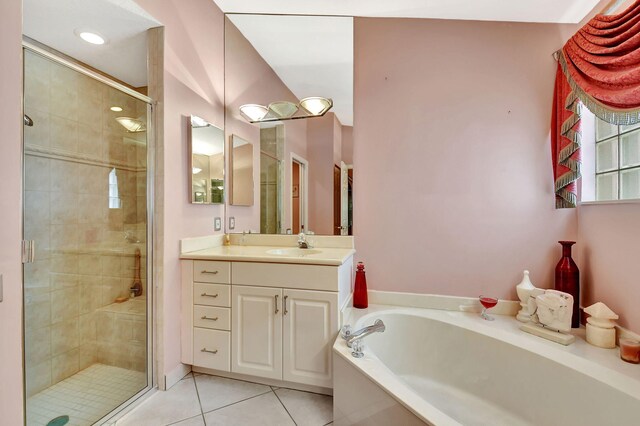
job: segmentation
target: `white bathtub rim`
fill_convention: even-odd
[[[410,315],[423,317],[460,327],[529,351],[583,374],[626,394],[640,402],[640,373],[632,377],[598,362],[571,352],[574,348],[563,346],[520,331],[519,324],[513,317],[496,316],[497,320],[489,323],[481,320],[476,314],[420,308],[371,305],[366,311],[353,310],[347,315],[348,321],[355,329],[371,323],[380,315],[393,314]],[[368,349],[365,342],[364,358],[358,359],[351,356],[351,351],[342,339],[338,337],[333,350],[340,355],[371,380],[375,382],[391,396],[425,422],[439,424],[460,424],[423,399],[411,388],[400,379],[378,359],[374,352]],[[574,344],[577,350],[610,355],[612,350],[607,350],[591,347],[580,336]],[[622,363],[620,367],[625,364],[618,357],[614,362]],[[628,370],[638,367],[629,365]]]
[[[403,382],[372,352],[365,352],[365,356],[357,360],[358,364],[354,363],[354,358],[351,354],[351,350],[342,339],[338,338],[334,346],[334,352],[340,356],[352,365],[362,374],[377,385],[385,392],[403,406],[427,424],[441,426],[462,426],[461,424],[422,398],[411,388]]]
[[[496,316],[496,321],[488,322],[481,320],[477,315],[459,312],[396,307],[382,311],[369,313],[359,319],[356,328],[373,320],[376,315],[380,315],[382,312],[409,315],[416,315],[443,322],[460,327],[532,352],[592,378],[626,394],[640,401],[640,371],[637,367],[626,364],[616,356],[615,361],[620,366],[629,366],[638,373],[636,378],[628,376],[616,370],[603,365],[595,361],[568,351],[574,348],[568,347],[542,339],[519,330],[520,323],[512,317]],[[577,336],[575,345],[582,346],[599,351],[618,351],[593,347]],[[508,327],[495,327],[504,325]],[[511,327],[516,327],[514,331]]]

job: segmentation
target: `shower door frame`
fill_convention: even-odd
[[[98,420],[95,424],[102,424],[124,412],[133,404],[146,394],[153,391],[157,384],[155,361],[155,338],[157,330],[155,320],[155,269],[153,252],[155,232],[155,207],[154,198],[155,192],[156,152],[156,101],[100,73],[69,57],[23,35],[22,50],[23,75],[24,77],[24,52],[28,50],[113,88],[147,104],[147,186],[146,190],[147,202],[146,250],[147,260],[146,265],[147,311],[147,385],[138,392]],[[22,340],[23,370],[23,409],[25,424],[27,419],[26,375],[26,361],[24,323],[25,311],[23,297]],[[25,170],[25,148],[23,131],[22,140],[22,174],[21,189],[24,194]],[[25,115],[24,106],[25,87],[23,77],[22,99],[22,110]],[[22,235],[24,241],[25,229],[23,217],[22,224]],[[22,206],[23,215],[25,210],[25,201],[23,195]],[[22,283],[24,287],[24,266]]]

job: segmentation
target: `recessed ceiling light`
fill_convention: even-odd
[[[87,31],[78,31],[76,34],[85,41],[92,44],[96,45],[100,45],[105,44],[106,41],[105,38],[96,33]]]
[[[121,112],[124,110],[120,107],[118,106],[114,106],[109,109],[112,111],[117,112]]]

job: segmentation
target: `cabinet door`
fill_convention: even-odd
[[[283,357],[283,380],[332,388],[331,348],[338,332],[338,293],[331,292],[296,290],[285,289],[283,301],[284,334]]]
[[[282,379],[282,289],[233,285],[232,293],[232,372],[276,379]]]

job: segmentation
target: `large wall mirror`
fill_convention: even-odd
[[[352,233],[353,155],[352,133],[353,125],[353,19],[348,17],[289,16],[227,14],[225,20],[225,131],[233,146],[230,163],[232,171],[232,197],[226,205],[226,214],[236,225],[227,232],[298,233],[302,230],[325,235],[348,235]],[[321,117],[251,123],[250,118],[240,112],[240,106],[251,104],[264,107],[285,101],[292,104],[275,104],[281,108],[297,105],[302,112],[301,100],[317,96],[332,99],[333,107]],[[236,139],[246,142],[244,150],[253,154],[251,176],[245,172],[242,178],[242,202],[236,196]],[[247,184],[251,185],[252,191],[245,191]]]
[[[225,154],[224,131],[212,125],[202,118],[191,115],[188,119],[191,178],[190,183],[190,202],[197,204],[220,204],[225,202],[224,191],[224,176]]]

